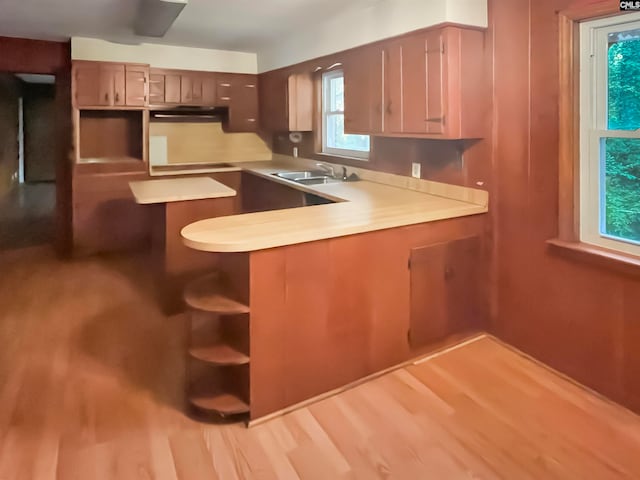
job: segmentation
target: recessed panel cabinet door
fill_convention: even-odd
[[[403,54],[402,44],[400,40],[396,40],[389,43],[385,48],[384,64],[385,74],[384,96],[385,100],[384,110],[384,133],[403,133],[402,111],[403,101],[403,80],[402,76]]]
[[[358,51],[357,54],[352,54],[346,59],[343,67],[344,71],[344,125],[345,133],[369,133],[370,129],[370,108],[371,92],[369,76],[369,53],[366,51]]]
[[[165,92],[164,99],[165,103],[172,104],[179,104],[181,101],[181,76],[178,74],[165,74]]]
[[[73,81],[75,102],[77,107],[90,106],[95,106],[99,104],[100,84],[100,70],[97,64],[88,63],[86,64],[74,64],[74,77]]]
[[[415,349],[443,339],[449,335],[473,330],[480,324],[482,315],[479,282],[481,243],[480,237],[475,236],[412,249],[410,258],[411,296],[411,309],[409,339],[410,346]]]
[[[427,32],[426,39],[426,116],[425,120],[427,133],[434,134],[442,134],[444,130],[446,120],[444,108],[444,87],[445,83],[443,66],[445,50],[443,35],[441,30]]]
[[[402,133],[426,133],[427,90],[426,40],[424,33],[404,38],[401,43],[402,97]]]
[[[355,52],[344,61],[345,115],[345,133],[373,134],[381,133],[383,128],[383,57],[384,53],[381,47],[375,47]]]
[[[154,105],[161,104],[165,102],[165,76],[161,74],[150,74],[149,81],[149,104]]]
[[[126,105],[131,106],[142,106],[146,105],[147,101],[148,71],[147,67],[128,65],[126,67]]]

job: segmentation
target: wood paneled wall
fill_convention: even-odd
[[[588,386],[640,412],[640,274],[634,276],[621,274],[602,266],[593,266],[550,250],[545,242],[558,234],[558,17],[556,12],[576,3],[595,3],[591,0],[576,2],[565,0],[491,0],[490,5],[491,34],[495,36],[494,57],[495,78],[494,89],[494,105],[496,122],[493,160],[495,164],[496,186],[493,202],[497,221],[496,237],[497,265],[497,314],[492,329],[499,337]]]
[[[56,75],[56,129],[57,143],[55,151],[51,154],[55,156],[56,168],[56,248],[61,255],[66,255],[71,251],[72,236],[71,160],[70,160],[71,142],[71,63],[70,42],[58,42],[4,37],[0,37],[0,72],[47,74]]]
[[[20,83],[13,75],[0,73],[0,197],[10,190],[17,181],[17,175],[19,167],[18,139],[18,119],[20,88]]]
[[[50,74],[57,74],[61,69],[70,65],[70,44],[67,42],[55,42],[7,37],[0,37],[0,72],[25,73]]]

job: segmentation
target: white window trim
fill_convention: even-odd
[[[331,79],[344,76],[343,70],[333,70],[322,74],[322,153],[332,155],[360,160],[368,161],[370,153],[370,151],[365,151],[327,147],[327,117],[334,115],[344,115],[344,111],[330,111],[330,91],[329,84]]]
[[[640,131],[607,130],[607,96],[608,34],[623,29],[631,29],[640,28],[640,12],[580,23],[580,167],[580,238],[582,242],[630,254],[640,256],[640,244],[631,240],[621,239],[601,233],[602,229],[600,212],[604,202],[604,191],[601,187],[604,177],[604,171],[600,145],[603,138],[640,138]]]

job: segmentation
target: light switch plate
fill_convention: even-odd
[[[421,178],[421,164],[419,163],[412,163],[412,177],[415,178]]]

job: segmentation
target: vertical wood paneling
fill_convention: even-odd
[[[640,369],[640,351],[636,348],[640,337],[637,319],[640,315],[640,282],[635,278],[616,273],[605,268],[559,257],[548,250],[545,241],[558,234],[558,207],[559,107],[558,10],[595,2],[562,0],[510,1],[493,0],[490,4],[491,29],[495,39],[494,57],[495,77],[494,178],[499,179],[493,205],[497,198],[497,314],[492,328],[502,338],[579,381],[640,412],[640,398],[637,380]]]

